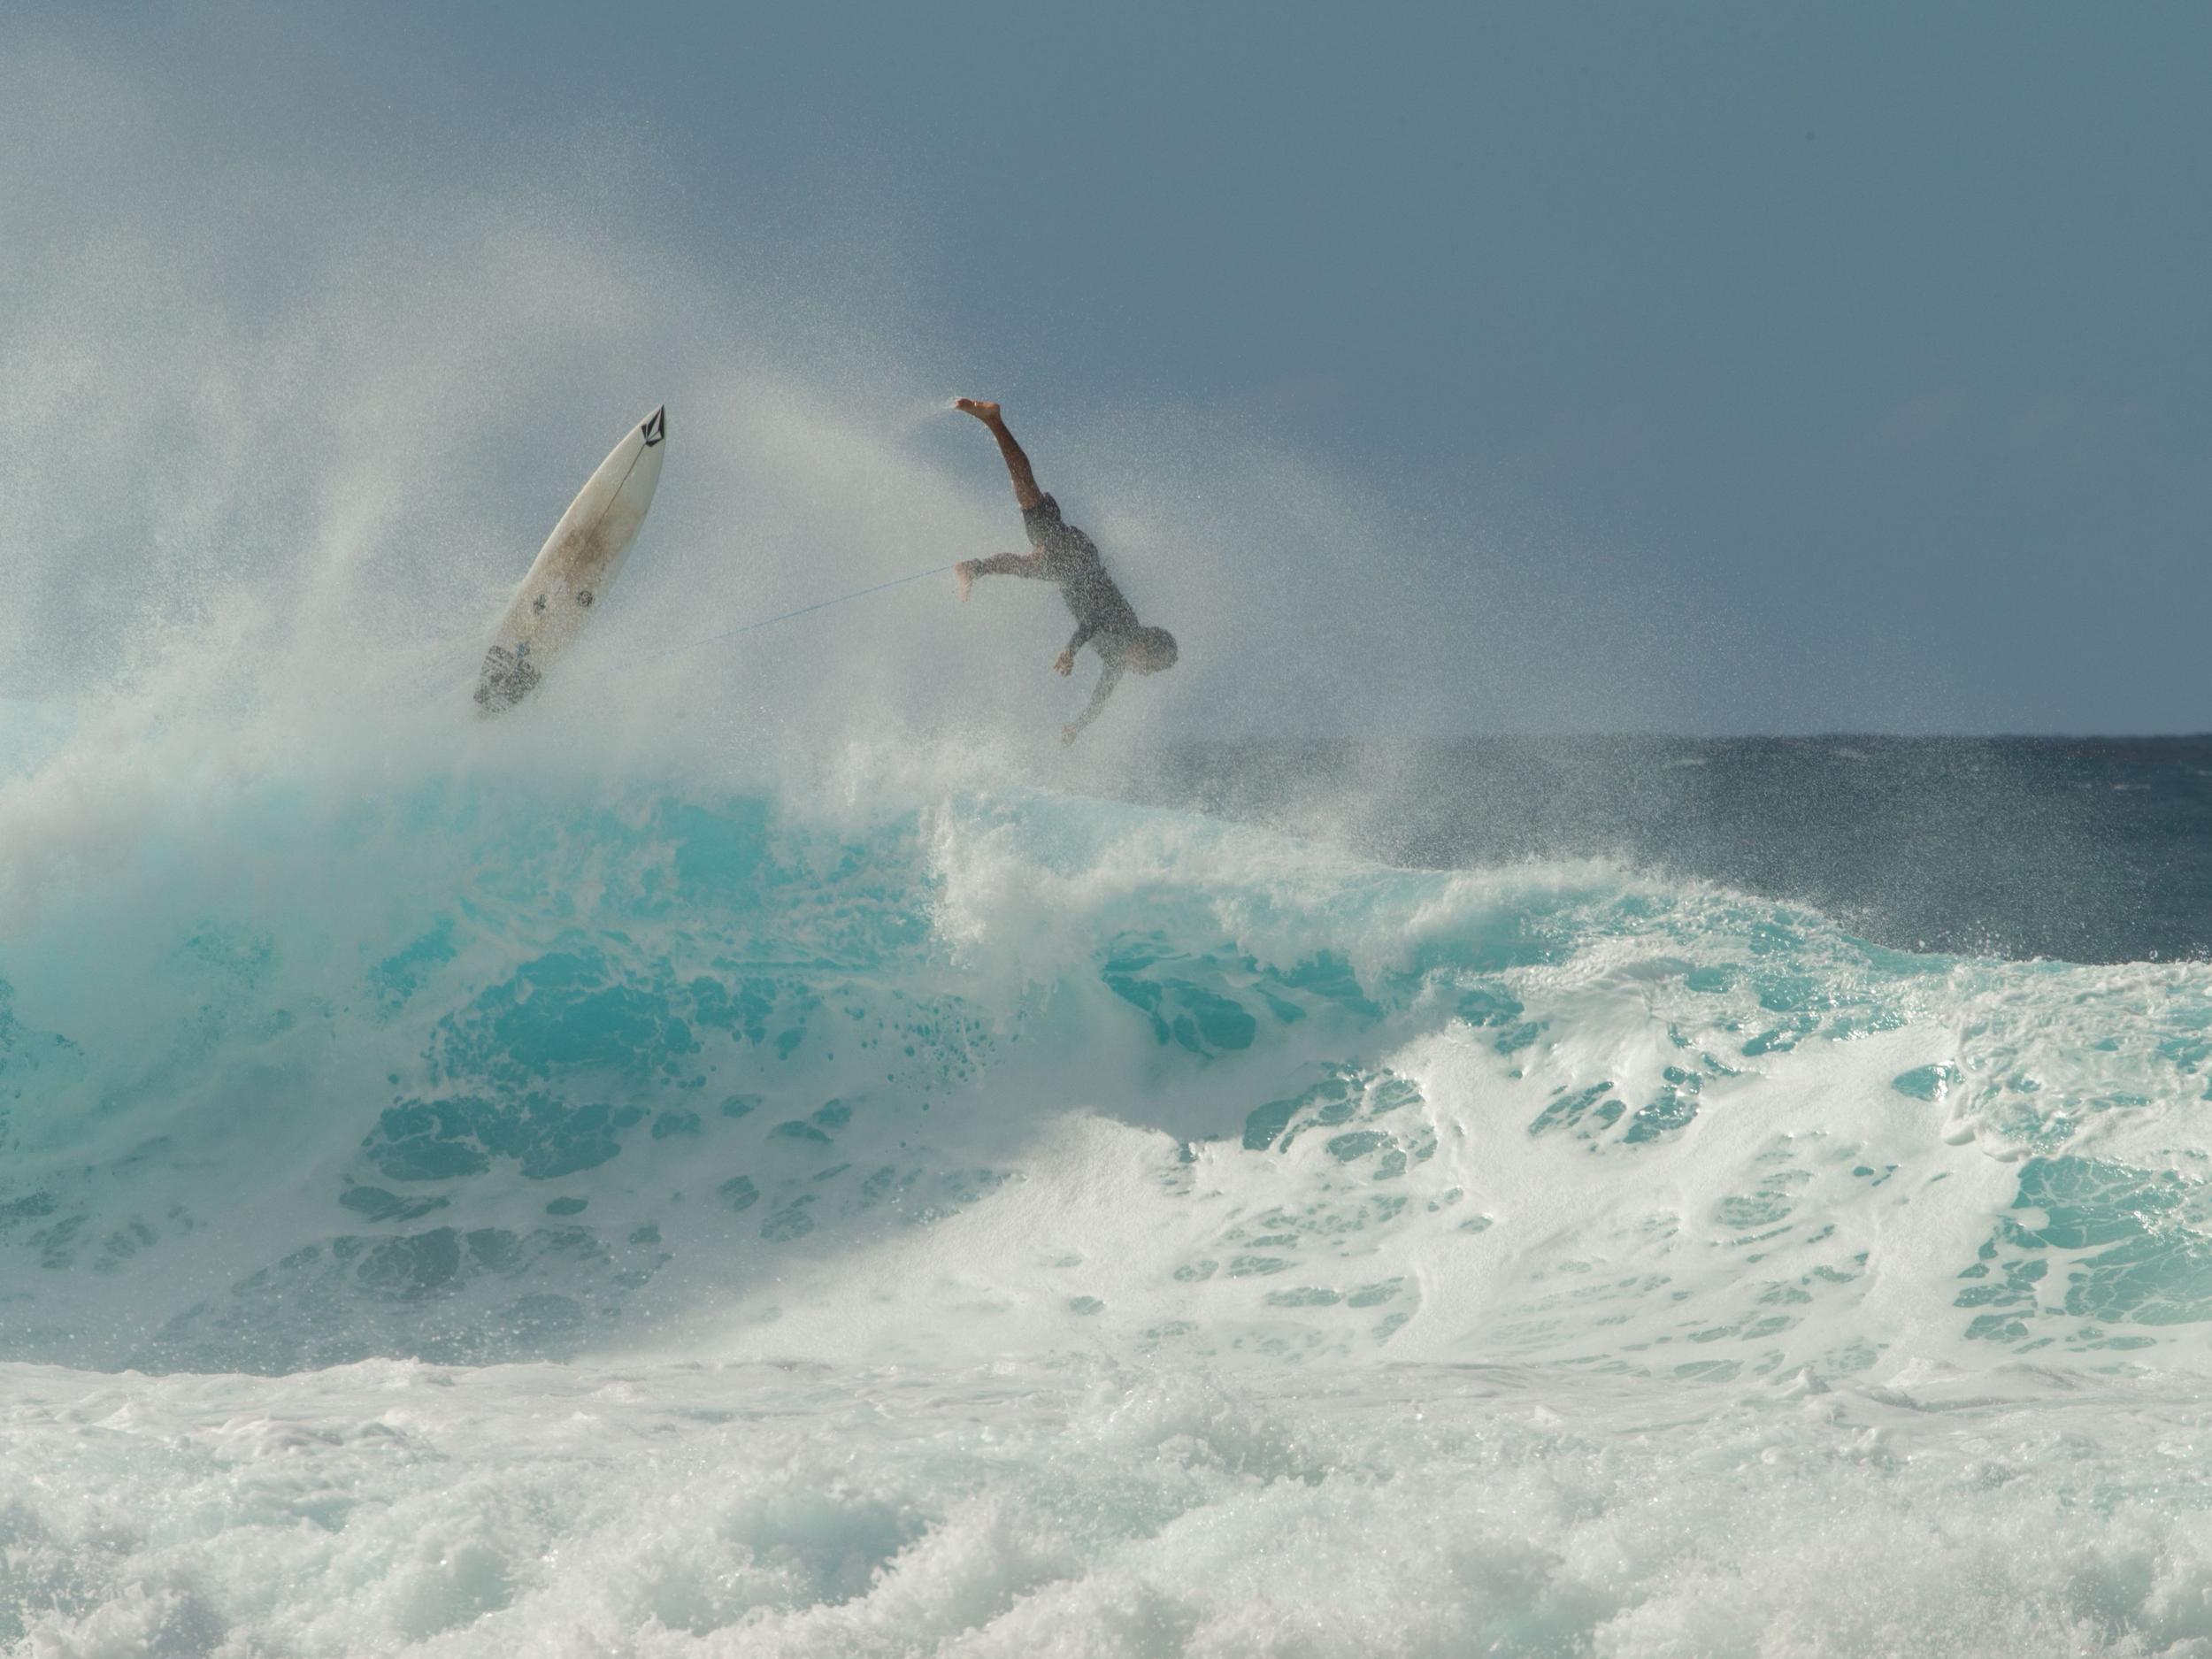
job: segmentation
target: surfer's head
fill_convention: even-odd
[[[1155,673],[1172,667],[1179,658],[1179,649],[1173,635],[1164,628],[1150,626],[1141,628],[1128,636],[1121,653],[1123,666],[1141,673]]]

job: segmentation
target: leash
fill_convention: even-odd
[[[956,565],[949,564],[887,580],[847,594],[806,605],[760,620],[649,654],[643,660],[651,660],[687,651],[760,630],[798,617],[952,571]]]

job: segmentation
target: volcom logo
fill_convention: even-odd
[[[641,434],[646,447],[651,447],[662,442],[665,435],[664,406],[655,411],[641,427]]]

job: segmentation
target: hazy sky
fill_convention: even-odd
[[[200,102],[178,159],[188,168],[280,151],[326,168],[332,203],[472,158],[597,134],[653,156],[641,208],[696,245],[772,268],[785,239],[844,290],[922,330],[959,391],[999,395],[1048,433],[1162,402],[1202,447],[1210,418],[1264,433],[1406,511],[1415,569],[1452,571],[1451,603],[1480,603],[1465,569],[1506,524],[1526,545],[1576,548],[1581,581],[1658,595],[1652,622],[1709,666],[1659,721],[1705,729],[2201,730],[2211,726],[2211,518],[2212,12],[2058,5],[1030,5],[411,4],[350,8],[29,7],[9,27],[54,29]],[[991,458],[956,432],[938,439],[946,465],[987,473]],[[1326,603],[1356,603],[1357,549]],[[1083,463],[1051,454],[1048,485]]]

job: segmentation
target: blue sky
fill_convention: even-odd
[[[1689,729],[2204,730],[2212,723],[2201,631],[2212,597],[2212,363],[2206,323],[2212,242],[2202,173],[2212,147],[2212,14],[2177,7],[1947,6],[590,6],[382,4],[309,17],[280,6],[30,8],[16,20],[160,81],[182,108],[170,153],[187,173],[279,152],[319,172],[334,206],[521,153],[575,154],[579,134],[652,156],[639,207],[707,261],[726,255],[772,289],[787,246],[789,295],[892,317],[956,390],[1000,395],[1055,437],[1171,406],[1195,444],[1212,426],[1281,446],[1402,512],[1387,549],[1347,548],[1346,578],[1392,559],[1391,588],[1472,611],[1502,559],[1526,626],[1571,641],[1577,608],[1624,594],[1698,665],[1655,719]],[[281,287],[286,238],[247,228],[240,283]],[[988,452],[932,434],[941,465],[988,475]],[[1632,686],[1566,723],[1635,724]],[[1496,721],[1471,690],[1465,726],[1548,724],[1524,703]],[[1548,609],[1539,560],[1562,548],[1575,572]],[[1064,446],[1046,460],[1048,485],[1084,467]]]

